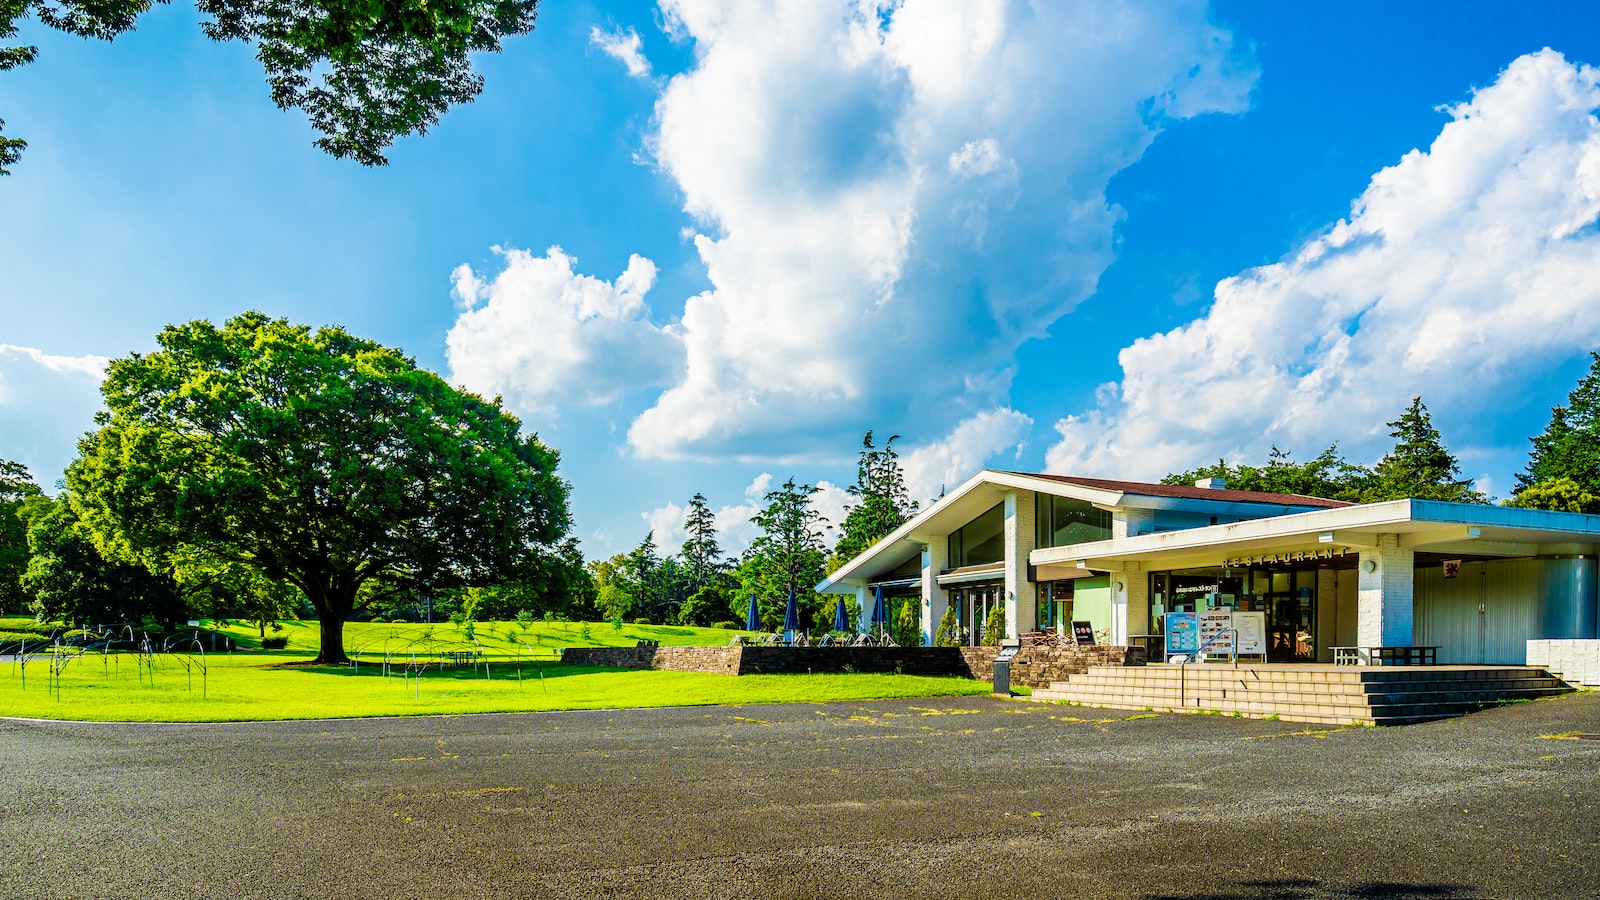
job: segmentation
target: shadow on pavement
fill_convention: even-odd
[[[1448,900],[1481,896],[1460,885],[1387,882],[1359,882],[1351,884],[1333,885],[1321,880],[1304,878],[1247,881],[1202,892],[1144,894],[1145,900],[1309,900],[1313,898],[1351,898],[1357,900]]]

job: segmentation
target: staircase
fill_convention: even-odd
[[[1240,665],[1205,663],[1184,666],[1161,664],[1139,667],[1098,666],[1031,693],[1034,701],[1061,701],[1090,706],[1165,712],[1233,714],[1259,718],[1274,716],[1287,721],[1334,724],[1401,725],[1457,716],[1506,701],[1534,699],[1567,693],[1573,689],[1541,668],[1520,666],[1335,667],[1324,665]]]

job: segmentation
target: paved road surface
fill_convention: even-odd
[[[150,898],[783,897],[1600,897],[1600,742],[1540,737],[1565,732],[1600,733],[1600,694],[1493,709],[1462,719],[1408,728],[1339,730],[1217,717],[1155,716],[981,699],[224,725],[87,725],[0,721],[0,896]]]

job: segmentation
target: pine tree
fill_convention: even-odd
[[[802,609],[811,609],[811,621],[819,621],[828,600],[815,594],[814,587],[825,575],[824,518],[812,505],[811,498],[820,489],[808,484],[799,484],[791,477],[780,488],[765,495],[766,507],[751,518],[763,531],[752,543],[741,560],[739,575],[743,591],[756,593],[765,620],[771,620],[775,608],[780,622],[789,592],[793,591]]]
[[[1487,498],[1472,488],[1470,479],[1460,479],[1458,462],[1444,445],[1439,430],[1433,426],[1427,407],[1417,395],[1399,419],[1387,423],[1396,442],[1394,448],[1374,467],[1374,484],[1362,493],[1362,503],[1409,498],[1486,504]]]
[[[1544,432],[1529,439],[1533,446],[1526,470],[1516,476],[1518,496],[1533,485],[1568,478],[1588,493],[1600,495],[1600,352],[1591,353],[1591,367],[1569,394],[1567,406],[1552,407],[1550,421]]]
[[[689,581],[688,594],[694,594],[707,585],[724,566],[720,547],[717,539],[714,513],[709,509],[706,499],[701,493],[696,493],[690,500],[685,522],[687,536],[680,553]]]
[[[828,568],[832,570],[847,562],[896,529],[917,512],[918,504],[909,497],[894,443],[900,436],[891,434],[881,450],[875,447],[873,430],[865,433],[858,459],[858,472],[855,482],[846,490],[853,496],[860,498],[860,502],[846,508],[846,517],[840,528],[840,537],[829,560]]]

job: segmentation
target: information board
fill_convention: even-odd
[[[1198,648],[1197,615],[1191,612],[1169,611],[1164,618],[1167,656],[1192,653]]]
[[[1233,616],[1233,627],[1237,633],[1238,647],[1237,654],[1245,656],[1266,656],[1265,611],[1234,611]]]
[[[1005,647],[999,651],[996,658],[996,662],[1008,662],[1014,658],[1019,652],[1019,648],[1015,647]]]
[[[1096,640],[1093,625],[1091,621],[1075,620],[1071,623],[1075,643],[1080,646],[1095,646]]]
[[[1198,635],[1199,643],[1207,655],[1228,655],[1233,652],[1232,607],[1217,606],[1198,614]]]

